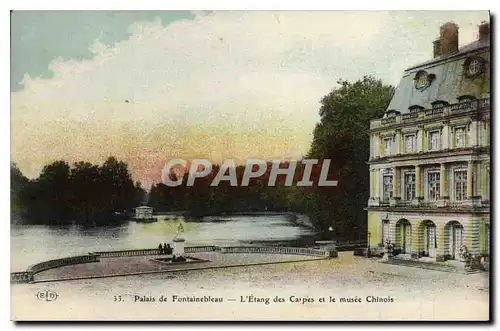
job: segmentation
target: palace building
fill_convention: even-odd
[[[376,250],[389,241],[394,245],[395,254],[401,254],[401,258],[414,259],[425,258],[440,261],[459,258],[460,249],[464,244],[471,254],[489,254],[490,248],[490,24],[483,21],[478,27],[478,37],[476,41],[459,48],[459,28],[455,23],[449,22],[440,27],[440,38],[433,42],[434,57],[430,61],[408,68],[404,73],[389,105],[382,118],[372,120],[370,124],[370,158],[368,162],[370,174],[370,197],[368,203],[368,239],[371,250]]]

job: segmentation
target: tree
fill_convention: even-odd
[[[71,206],[71,191],[69,175],[70,175],[70,166],[64,161],[56,161],[43,168],[40,176],[29,184],[26,193],[26,208],[30,216],[38,223],[53,224],[62,224],[70,222]]]
[[[29,183],[29,178],[25,177],[15,163],[11,163],[10,185],[11,203],[11,213],[22,213],[24,210],[24,202],[23,204],[24,193]]]
[[[102,166],[95,165],[84,161],[74,163],[72,168],[64,161],[57,161],[45,166],[37,179],[30,181],[22,175],[20,171],[15,165],[11,165],[11,179],[12,209],[14,213],[22,214],[22,218],[30,222],[41,224],[70,224],[75,221],[79,224],[89,226],[115,224],[127,220],[127,211],[142,203],[145,197],[145,192],[140,183],[132,181],[127,164],[110,156]]]
[[[303,198],[307,203],[306,208],[314,221],[320,228],[325,229],[332,225],[337,235],[352,236],[361,235],[361,233],[353,233],[354,228],[365,229],[366,219],[364,208],[369,198],[369,169],[366,163],[369,157],[369,130],[370,120],[381,116],[389,103],[394,91],[394,86],[386,85],[372,77],[366,77],[353,83],[343,80],[338,81],[339,87],[335,88],[321,100],[320,119],[314,130],[313,142],[306,158],[321,159],[331,159],[329,175],[339,181],[337,187],[317,187],[303,190],[304,195],[312,194],[312,199]]]
[[[86,224],[95,222],[95,219],[98,215],[102,201],[99,194],[100,186],[100,179],[99,166],[86,162],[76,162],[70,172],[71,190],[71,195],[72,199],[71,203],[72,211],[80,221]]]
[[[135,189],[134,183],[130,174],[126,163],[119,161],[114,157],[109,157],[100,168],[101,186],[101,195],[103,195],[103,201],[106,201],[105,209],[109,211],[123,211],[137,203],[136,198],[137,193]]]

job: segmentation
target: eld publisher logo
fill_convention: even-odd
[[[36,296],[39,300],[43,300],[47,302],[55,301],[58,297],[59,296],[56,292],[49,290],[41,290],[37,292]]]

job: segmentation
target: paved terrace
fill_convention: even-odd
[[[155,261],[155,259],[167,257],[163,255],[123,257],[101,258],[99,262],[71,265],[47,270],[39,273],[34,276],[34,281],[38,282],[70,280],[96,278],[168,272],[242,266],[269,264],[288,262],[306,261],[322,259],[321,257],[301,256],[297,255],[246,253],[225,254],[217,252],[209,252],[205,253],[196,253],[188,254],[187,256],[199,259],[206,260],[194,262],[178,264],[172,264]]]
[[[119,251],[95,252],[85,255],[47,261],[36,264],[30,267],[25,271],[11,273],[11,282],[43,282],[97,278],[181,271],[258,265],[318,260],[337,256],[329,251],[306,248],[274,247],[230,247],[200,246],[198,247],[186,247],[186,255],[188,262],[171,263],[157,260],[172,257],[172,255],[159,254],[158,249],[150,249]]]

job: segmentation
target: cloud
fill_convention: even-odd
[[[89,48],[94,55],[93,59],[81,61],[58,59],[49,64],[54,74],[50,79],[24,77],[24,90],[12,93],[12,156],[24,172],[35,177],[43,165],[55,159],[101,161],[109,154],[128,161],[136,179],[149,182],[160,179],[162,165],[167,159],[183,157],[206,157],[216,161],[226,158],[244,159],[248,157],[260,158],[295,157],[307,152],[318,116],[319,100],[333,88],[339,78],[353,80],[372,73],[390,83],[396,83],[407,63],[403,60],[408,49],[425,49],[414,56],[425,61],[431,49],[431,39],[412,46],[405,35],[399,34],[388,12],[196,12],[194,20],[179,20],[165,26],[159,20],[136,23],[129,27],[130,38],[111,45],[104,44],[97,38]]]

